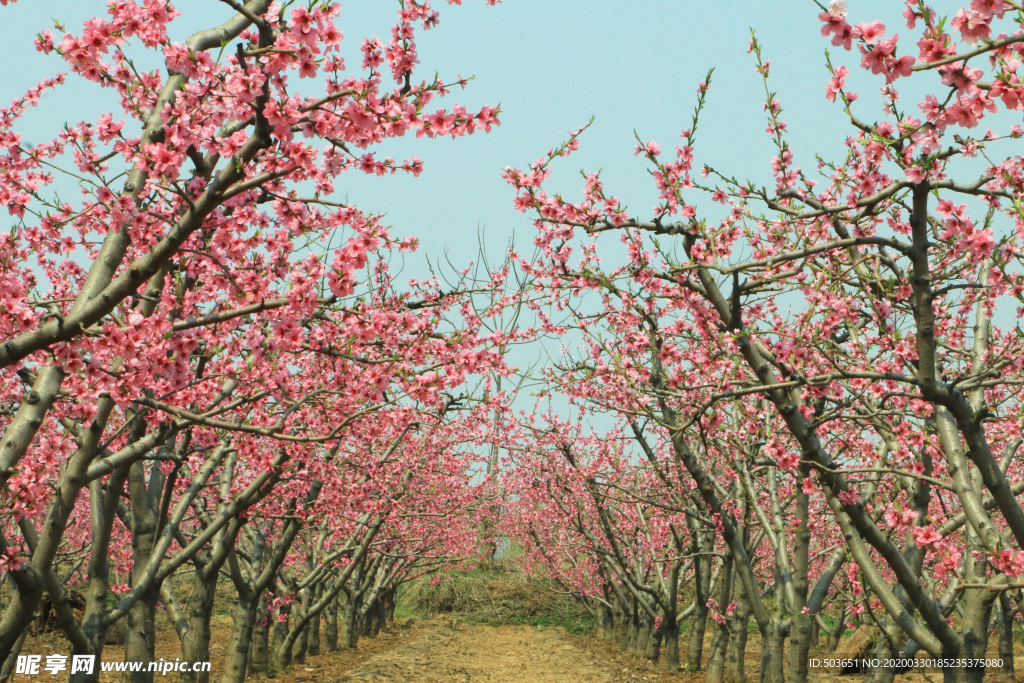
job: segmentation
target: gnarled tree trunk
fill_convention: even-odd
[[[326,647],[328,652],[333,652],[339,650],[338,627],[338,616],[340,596],[332,600],[328,606],[326,611],[327,613],[325,627],[325,635]]]

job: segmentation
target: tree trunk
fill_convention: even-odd
[[[90,483],[91,551],[88,568],[88,584],[86,590],[86,610],[80,626],[89,646],[84,650],[72,647],[72,655],[94,655],[93,673],[77,672],[69,675],[69,683],[98,683],[101,657],[106,636],[107,599],[110,595],[109,586],[109,545],[118,502],[127,476],[127,468],[122,468],[111,475],[106,487],[97,479]]]
[[[750,609],[749,603],[741,586],[737,584],[736,599],[737,606],[732,616],[728,621],[729,627],[729,642],[727,646],[725,669],[725,683],[746,683],[745,666],[745,650],[748,637],[748,624]]]
[[[785,636],[778,624],[772,623],[762,632],[761,683],[784,683],[784,644]]]
[[[614,616],[612,610],[602,603],[598,608],[600,617],[597,624],[596,623],[598,638],[605,641],[612,641],[615,635],[615,629]]]
[[[706,679],[707,683],[723,683],[725,664],[725,657],[729,640],[729,630],[725,614],[720,614],[712,626],[712,642],[708,662]],[[718,602],[719,609],[724,612],[732,600],[733,586],[733,557],[728,555],[722,565],[722,579]]]
[[[275,672],[281,672],[289,662],[282,662],[279,651],[280,644],[284,642],[288,635],[289,629],[289,623],[291,608],[291,604],[284,604],[279,607],[277,618],[274,623],[273,632],[273,661]]]
[[[647,643],[645,654],[646,659],[654,663],[658,663],[660,656],[661,645],[663,637],[663,633],[661,628],[652,628]]]
[[[285,661],[286,666],[292,659],[296,664],[301,664],[305,663],[309,640],[310,625],[308,623],[300,632],[293,646],[290,660]],[[303,592],[303,597],[300,603],[295,606],[293,615],[296,622],[296,627],[300,623],[307,613],[311,604],[311,590],[308,589]]]
[[[999,638],[999,643],[998,647],[999,657],[1002,661],[1000,672],[1009,680],[1013,680],[1015,674],[1013,644],[1013,630],[1014,609],[1008,596],[1005,592],[1000,592],[998,600],[997,627]]]
[[[325,626],[325,634],[326,648],[328,652],[332,652],[337,651],[339,647],[338,634],[338,616],[340,596],[330,602],[326,610],[327,614]]]
[[[703,649],[703,644],[709,610],[707,606],[707,598],[698,602],[693,621],[688,642],[687,655],[687,669],[691,671],[698,671],[702,669]]]
[[[256,614],[256,618],[253,628],[253,641],[251,647],[251,673],[261,677],[269,674],[270,652],[269,638],[272,615],[269,614],[269,600],[268,595],[265,591],[260,597],[259,604]]]
[[[158,467],[152,470],[148,486],[146,482],[144,462],[138,461],[129,467],[128,485],[131,508],[133,558],[132,575],[133,587],[145,579],[144,571],[149,562],[156,544],[160,496],[162,492],[164,478]],[[122,676],[122,683],[153,683],[154,672],[148,670],[150,662],[155,661],[155,618],[160,586],[156,583],[128,610],[124,648],[126,662],[142,662],[141,671],[125,671]]]
[[[384,593],[384,630],[391,631],[394,627],[394,614],[396,606],[396,589],[392,587]]]
[[[808,613],[807,604],[809,589],[808,571],[809,573],[810,523],[809,500],[802,487],[798,486],[795,489],[795,524],[796,530],[792,538],[792,586],[794,597],[789,635],[790,641],[786,678],[789,683],[806,683],[808,674],[808,657],[810,650],[814,617]],[[810,466],[805,463],[799,466],[798,475],[802,481],[811,476]],[[779,576],[781,567],[776,567],[776,574]]]
[[[142,662],[141,671],[125,671],[122,677],[122,683],[153,683],[154,672],[147,671],[149,663],[155,660],[155,624],[156,606],[158,595],[153,591],[149,591],[132,606],[126,617],[126,633],[124,647],[124,662]]]
[[[2,669],[0,669],[0,683],[5,683],[8,681],[15,670],[17,659],[20,654],[23,644],[29,629],[24,629],[21,634],[12,647],[10,653],[7,658],[3,663]]]
[[[652,635],[653,627],[653,621],[649,619],[649,615],[643,614],[639,621],[637,643],[637,650],[638,656],[647,657],[648,647]]]
[[[317,614],[312,619],[308,627],[309,635],[308,654],[311,656],[316,656],[320,654],[320,630],[321,614]],[[317,603],[322,595],[323,583],[318,583],[313,594],[313,603]]]
[[[839,615],[837,625],[828,634],[826,646],[829,652],[835,652],[837,649],[842,636],[846,629],[846,620],[847,612],[845,602]]]
[[[707,663],[706,683],[723,683],[725,674],[725,661],[729,639],[729,634],[728,629],[725,623],[720,624],[716,621],[713,627],[713,637]]]
[[[674,620],[665,622],[662,628],[664,647],[664,666],[667,671],[677,671],[680,667],[679,628],[678,624]]]
[[[258,616],[260,601],[251,597],[244,599],[240,596],[239,600],[235,607],[233,617],[234,622],[231,635],[225,657],[224,672],[220,683],[244,683],[256,623]]]
[[[615,614],[615,634],[617,647],[622,652],[627,652],[629,644],[629,624],[626,611],[620,608]]]
[[[997,596],[982,589],[967,589],[964,593],[963,603],[964,611],[961,626],[961,635],[964,645],[963,651],[957,657],[969,660],[985,660],[987,650],[991,610]],[[952,673],[958,683],[982,683],[985,672],[985,666],[968,667],[952,672],[944,669],[944,678],[948,678]],[[984,579],[982,563],[978,561],[976,571]]]
[[[308,625],[302,629],[293,647],[293,661],[298,664],[304,664],[306,661],[306,656],[308,652],[308,648],[310,631],[310,626]],[[302,618],[301,614],[296,618]]]
[[[182,660],[190,662],[209,662],[210,621],[212,614],[218,573],[215,569],[212,573],[206,565],[198,564],[192,591],[187,603],[188,615],[188,629],[181,641]],[[181,672],[181,683],[209,683],[210,672],[190,672]],[[243,658],[242,669],[242,678],[244,678],[245,661]],[[232,629],[232,640],[234,640],[236,628]],[[240,615],[236,609],[236,623]],[[246,642],[246,656],[249,642]]]
[[[346,602],[343,613],[343,617],[340,632],[342,643],[342,647],[346,649],[356,649],[359,638],[358,620],[359,608],[359,601],[350,599]]]
[[[709,610],[707,604],[710,597],[712,566],[711,557],[714,547],[714,536],[712,532],[704,531],[697,531],[695,524],[691,529],[694,539],[692,546],[695,550],[700,550],[701,555],[694,560],[695,575],[694,580],[696,610],[691,628],[687,651],[687,668],[691,671],[698,671],[702,669],[703,651],[703,644]]]
[[[880,621],[879,635],[872,649],[870,658],[882,662],[893,657],[895,653],[890,640],[898,636],[899,632],[895,625],[890,618],[886,617]],[[868,668],[865,672],[862,683],[893,683],[896,673],[895,669],[881,666]]]
[[[813,615],[793,615],[790,630],[790,642],[788,656],[787,679],[789,683],[806,683],[808,674],[808,661],[811,644],[814,621]]]
[[[637,607],[635,599],[632,605],[632,613],[629,620],[628,625],[627,653],[637,658],[640,654],[638,650],[639,632],[640,627],[639,620],[637,613]]]
[[[384,604],[379,597],[373,604],[368,614],[367,635],[372,638],[376,638],[383,627],[384,619]]]

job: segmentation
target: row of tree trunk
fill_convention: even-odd
[[[145,670],[155,659],[157,605],[164,605],[180,642],[183,662],[210,662],[211,622],[218,583],[227,572],[235,589],[233,626],[220,683],[243,683],[248,671],[267,673],[272,662],[278,671],[321,650],[321,623],[326,615],[324,639],[328,650],[355,646],[361,634],[375,635],[393,619],[395,588],[410,576],[416,558],[378,554],[371,549],[385,518],[365,514],[345,541],[331,551],[325,544],[329,530],[323,524],[314,542],[299,537],[302,522],[297,514],[290,514],[274,539],[263,529],[253,529],[235,517],[189,558],[193,569],[189,596],[183,601],[178,595],[174,576],[156,581],[144,574],[153,555],[164,552],[157,544],[160,507],[157,493],[164,488],[158,468],[148,478],[128,476],[130,506],[97,494],[96,505],[112,501],[107,515],[97,515],[94,548],[86,570],[84,613],[76,614],[56,577],[46,589],[58,627],[69,637],[72,655],[94,655],[99,662],[104,646],[123,639],[110,636],[123,623],[124,661],[144,663],[143,670],[123,673],[122,683],[153,683],[155,672]],[[133,532],[133,586],[149,587],[119,618],[118,607],[110,608],[109,566],[102,542],[108,540],[115,515]],[[293,501],[291,510],[308,509],[317,498],[323,485],[314,481],[303,502]],[[24,639],[18,640],[0,670],[0,681],[13,669]],[[92,672],[73,672],[71,683],[97,683],[101,667],[95,665]],[[181,672],[182,683],[209,683],[211,672]],[[301,543],[307,562],[284,567],[284,559]],[[204,510],[196,508],[200,524],[212,524]]]
[[[681,623],[689,616],[688,635],[686,639],[686,667],[691,671],[706,670],[707,683],[746,683],[745,662],[751,607],[734,579],[722,582],[717,597],[726,600],[730,597],[730,585],[734,589],[735,609],[718,619],[709,619],[708,610],[686,609],[676,624],[656,623],[647,616],[634,599],[608,604],[587,600],[583,602],[595,619],[594,635],[600,640],[614,643],[621,652],[657,663],[662,659],[680,658]],[[791,643],[790,649],[834,653],[840,649],[844,658],[879,659],[922,656],[912,640],[901,648],[892,644],[899,635],[887,620],[865,611],[851,618],[864,637],[850,639],[844,643],[843,637],[848,628],[848,611],[843,603],[833,626],[827,624],[820,614],[814,617],[807,635],[807,643]],[[1003,593],[999,598],[987,630],[998,636],[998,657],[1003,664],[997,672],[1012,681],[1014,674],[1013,627],[1016,618],[1021,617],[1020,596]],[[767,671],[771,659],[783,660],[786,655],[786,639],[795,639],[791,630],[773,642],[762,642],[761,672]],[[864,683],[890,683],[901,670],[882,667],[865,669],[854,665],[853,669],[863,674]],[[704,646],[710,634],[710,645],[706,659]]]

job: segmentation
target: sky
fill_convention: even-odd
[[[778,91],[798,162],[813,169],[815,152],[835,159],[850,128],[839,106],[825,100],[824,50],[831,46],[820,34],[819,8],[810,0],[740,1],[727,6],[702,0],[506,0],[493,8],[480,0],[464,0],[462,7],[435,2],[442,15],[439,27],[418,34],[421,76],[474,76],[473,82],[438,103],[448,107],[457,102],[472,110],[484,104],[502,105],[501,126],[491,132],[453,140],[401,139],[383,144],[380,152],[398,158],[421,157],[426,169],[417,179],[405,174],[382,178],[349,173],[337,183],[339,195],[366,211],[385,213],[397,236],[416,235],[421,241],[420,259],[447,257],[459,265],[475,259],[481,229],[495,258],[513,236],[522,247],[533,237],[529,219],[512,208],[513,193],[499,175],[505,165],[524,167],[595,116],[577,154],[557,165],[552,186],[573,200],[580,197],[579,169],[602,170],[607,191],[625,200],[634,215],[647,216],[657,197],[643,160],[633,156],[634,132],[672,152],[681,130],[689,126],[698,86],[710,68],[715,68],[709,102],[699,129],[696,160],[741,177],[770,181],[769,161],[775,150],[764,130],[763,86],[747,48],[751,29],[756,30],[771,66],[771,87]],[[21,0],[0,10],[0,31],[10,67],[0,81],[0,101],[15,97],[43,78],[65,68],[58,55],[43,56],[32,49],[33,36],[59,19],[71,30],[106,10],[103,2],[88,0]],[[19,129],[30,143],[52,138],[65,122],[78,123],[118,109],[112,94],[73,76],[57,93],[49,94]],[[343,52],[351,68],[359,65],[358,47],[364,36],[388,37],[399,3],[391,0],[351,0],[343,2],[338,26],[344,31]],[[192,31],[222,22],[231,10],[218,0],[186,0],[174,3],[183,14],[173,25],[172,37],[183,41]],[[903,2],[851,2],[851,22],[882,18],[892,31],[906,30],[899,16]],[[861,92],[867,119],[877,118],[877,82],[865,80]],[[832,48],[833,58],[856,72],[849,82],[858,90],[857,56]],[[422,262],[410,262],[411,275],[421,275]]]
[[[378,154],[400,159],[418,156],[426,165],[420,177],[403,174],[381,178],[350,172],[337,180],[338,201],[350,201],[365,211],[385,214],[395,236],[418,236],[422,248],[404,266],[409,278],[427,275],[426,259],[467,267],[478,256],[478,235],[484,235],[491,260],[500,260],[510,239],[527,254],[534,230],[529,218],[513,209],[514,192],[499,175],[506,166],[526,167],[594,117],[577,153],[557,165],[549,187],[578,202],[582,185],[578,172],[601,170],[607,193],[622,198],[634,216],[648,217],[658,197],[643,159],[634,156],[634,130],[641,139],[658,141],[670,155],[683,128],[689,128],[698,85],[714,67],[710,96],[697,133],[696,167],[708,162],[724,174],[771,184],[770,159],[777,152],[765,130],[764,87],[747,47],[754,29],[771,64],[770,86],[781,104],[798,165],[815,169],[815,155],[839,160],[852,129],[840,106],[825,99],[825,50],[829,48],[834,64],[849,66],[848,87],[861,95],[856,112],[864,121],[880,121],[880,79],[862,73],[858,54],[835,49],[820,33],[819,7],[811,0],[717,3],[700,0],[510,0],[488,7],[483,0],[464,0],[461,7],[439,2],[440,26],[418,34],[419,78],[473,76],[473,82],[436,103],[447,108],[458,102],[472,111],[485,104],[501,106],[501,127],[465,138],[433,140],[411,136],[380,145]],[[16,97],[43,78],[66,69],[58,55],[43,56],[33,50],[33,37],[58,19],[75,32],[86,18],[104,14],[104,3],[91,0],[23,0],[0,9],[0,31],[8,66],[0,80],[0,101]],[[119,110],[114,93],[72,76],[67,85],[52,93],[17,128],[31,144],[52,138],[65,122],[93,121],[106,112]],[[360,64],[359,46],[364,36],[390,37],[398,0],[347,0],[337,23],[345,35],[341,51],[351,69]],[[183,16],[172,24],[172,38],[183,42],[192,32],[221,23],[232,11],[219,0],[184,0],[174,3]],[[899,0],[849,0],[850,23],[881,19],[891,33],[909,33],[900,14],[905,4]],[[943,0],[933,3],[941,12],[954,13],[959,4]],[[907,106],[916,115],[917,93],[906,93]],[[706,199],[697,202],[699,212],[717,207]]]

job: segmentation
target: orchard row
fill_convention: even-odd
[[[176,44],[167,34],[179,11],[163,0],[114,0],[79,32],[40,33],[35,45],[120,102],[120,113],[69,126],[48,142],[30,148],[15,131],[45,91],[63,87],[64,75],[42,82],[0,112],[0,196],[15,224],[0,241],[0,481],[7,504],[0,518],[0,559],[8,592],[0,619],[0,660],[11,666],[43,604],[78,654],[101,655],[110,631],[125,619],[124,657],[133,662],[153,659],[157,610],[167,610],[188,661],[208,661],[215,592],[230,584],[235,619],[222,681],[235,682],[324,648],[351,647],[392,619],[396,590],[411,579],[485,561],[511,545],[524,548],[521,566],[549,578],[588,607],[600,635],[676,670],[686,624],[686,663],[715,682],[742,681],[749,620],[760,632],[762,682],[802,683],[823,630],[834,648],[847,627],[874,633],[863,660],[985,661],[994,628],[1004,671],[1013,669],[1012,629],[1024,598],[1024,467],[1020,458],[1024,345],[1018,304],[1024,303],[1024,160],[1016,151],[1023,102],[1024,8],[1009,0],[977,0],[948,18],[922,2],[906,2],[904,40],[879,21],[849,22],[845,0],[821,9],[822,34],[881,88],[882,112],[867,111],[845,84],[851,70],[830,61],[825,95],[850,121],[842,160],[820,159],[813,175],[798,166],[761,44],[750,41],[751,65],[762,77],[773,181],[762,185],[693,159],[712,74],[698,85],[696,110],[673,153],[638,137],[636,151],[655,182],[660,202],[646,218],[631,213],[594,173],[583,175],[583,199],[575,204],[547,187],[553,167],[585,143],[584,128],[525,169],[506,168],[516,207],[533,217],[535,250],[431,280],[401,283],[389,264],[416,241],[394,239],[379,218],[333,198],[342,172],[420,174],[422,161],[382,158],[373,150],[392,138],[470,134],[499,124],[497,107],[428,109],[462,80],[416,79],[416,34],[439,21],[429,4],[403,1],[389,41],[365,38],[359,68],[341,60],[337,5],[224,1],[227,20]],[[508,360],[525,343],[545,348],[554,361],[528,377]],[[982,666],[945,667],[947,680],[981,681]],[[881,665],[865,672],[871,681],[891,681],[898,671]],[[896,88],[909,79],[920,100],[904,105]],[[69,181],[83,193],[75,205],[58,198]],[[125,681],[151,683],[150,672],[130,672]]]

